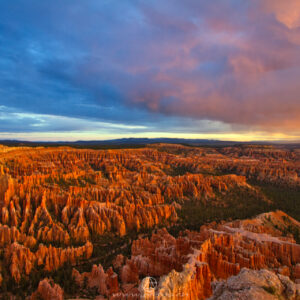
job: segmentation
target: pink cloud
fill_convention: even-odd
[[[266,13],[274,14],[276,18],[279,22],[283,24],[290,29],[292,29],[296,28],[300,26],[300,2],[296,0],[265,0],[260,2],[263,9]]]
[[[217,9],[211,4],[207,4],[205,13],[198,12],[193,15],[194,24],[171,21],[169,16],[164,17],[163,12],[157,15],[151,11],[150,17],[147,10],[147,15],[152,22],[161,26],[177,28],[185,33],[178,43],[178,36],[167,36],[166,40],[154,44],[151,48],[151,56],[157,69],[154,73],[146,76],[147,86],[132,86],[138,92],[133,94],[130,102],[144,107],[151,111],[174,115],[191,117],[197,119],[208,119],[217,120],[231,124],[247,126],[269,130],[290,130],[300,125],[300,87],[298,83],[300,76],[300,29],[296,28],[299,20],[300,2],[296,1],[281,1],[265,0],[252,2],[240,16],[232,12],[233,6],[224,3]],[[204,71],[200,70],[207,62],[213,65]],[[147,42],[144,49],[147,54]],[[218,70],[214,71],[214,62]],[[208,76],[210,70],[213,75]]]

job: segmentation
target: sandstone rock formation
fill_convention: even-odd
[[[178,239],[171,236],[166,229],[157,230],[150,239],[146,238],[141,238],[133,242],[130,259],[120,256],[114,263],[116,274],[109,270],[105,272],[101,266],[94,266],[91,272],[80,274],[74,270],[73,276],[80,287],[86,276],[88,285],[97,287],[100,294],[116,299],[126,297],[128,286],[138,287],[139,297],[146,300],[155,299],[205,299],[211,296],[223,299],[228,293],[225,279],[234,278],[247,282],[246,287],[253,285],[253,297],[260,297],[260,293],[268,299],[265,292],[269,293],[273,291],[266,281],[260,280],[264,287],[258,286],[251,279],[259,276],[248,269],[261,270],[261,278],[269,278],[277,282],[276,293],[280,296],[289,294],[287,298],[281,299],[297,299],[296,285],[289,278],[295,281],[299,280],[300,245],[296,244],[292,237],[283,236],[281,230],[293,223],[299,229],[299,223],[282,212],[279,211],[260,215],[253,219],[229,222],[221,224],[213,223],[201,227],[200,232],[188,231],[182,232]],[[107,277],[109,272],[115,276],[117,289],[117,293],[109,293]],[[242,288],[237,291],[237,295],[245,295],[246,289]],[[248,293],[252,298],[252,289]],[[235,279],[228,279],[229,284]]]
[[[189,173],[179,176],[169,175],[169,170],[180,167],[179,162],[192,162],[191,158],[182,159],[172,154],[162,153],[155,149],[121,150],[107,151],[79,150],[63,148],[12,148],[0,153],[1,172],[0,177],[0,246],[5,248],[6,258],[12,264],[9,268],[13,277],[18,281],[22,272],[28,276],[37,260],[40,266],[43,260],[46,270],[54,270],[69,260],[73,265],[79,257],[91,257],[91,245],[86,243],[93,240],[93,238],[110,232],[123,236],[129,232],[152,227],[162,224],[171,224],[177,221],[176,209],[180,209],[179,201],[188,201],[192,199],[200,201],[214,201],[217,193],[225,193],[229,190],[240,187],[251,189],[246,182],[245,177],[230,175],[216,177]],[[88,254],[82,254],[79,246],[77,251],[71,250],[74,242],[85,247]],[[30,257],[25,266],[21,261],[24,256]],[[21,266],[16,267],[16,260]]]
[[[53,281],[46,278],[45,280],[40,281],[38,288],[31,296],[28,300],[37,300],[41,299],[46,300],[63,300],[64,298],[64,293],[60,286],[54,283]]]
[[[99,294],[103,295],[108,296],[112,294],[118,293],[119,289],[119,286],[117,274],[111,268],[107,270],[107,272],[104,271],[101,265],[98,266],[93,264],[92,271],[81,274],[74,268],[72,275],[78,286],[82,288],[85,282],[88,284],[85,288],[94,288],[94,287],[98,289]]]
[[[15,242],[9,246],[6,250],[5,254],[5,258],[6,262],[11,266],[9,267],[11,276],[15,279],[16,282],[19,282],[22,274],[29,275],[35,266],[35,265],[43,267],[45,271],[50,271],[55,270],[62,266],[66,263],[70,263],[71,265],[75,265],[79,260],[88,259],[91,257],[93,250],[93,246],[89,241],[83,246],[75,248],[73,247],[64,248],[64,249],[51,246],[47,247],[41,244],[39,246],[38,250],[34,253],[30,251],[30,249]]]
[[[137,256],[132,256],[131,260],[139,266],[139,272],[143,274],[147,272],[151,276],[155,276],[167,274],[168,269],[161,270],[163,266],[168,266],[172,269],[178,268],[178,271],[172,270],[167,276],[161,277],[158,288],[155,292],[157,299],[190,299],[194,297],[201,299],[210,296],[210,282],[214,280],[225,279],[240,272],[241,268],[262,269],[267,268],[277,273],[281,273],[283,268],[296,280],[297,272],[295,266],[300,260],[300,245],[295,244],[293,238],[279,237],[279,230],[269,224],[263,229],[262,220],[276,220],[284,225],[287,218],[299,227],[299,223],[281,212],[262,214],[253,220],[227,223],[221,225],[203,226],[199,233],[185,231],[185,238],[180,238],[173,242],[166,232],[158,232],[158,236],[165,237],[165,248],[161,247],[162,241],[152,237],[152,243],[156,241],[155,247],[147,240],[140,240],[134,243],[132,251]],[[178,266],[167,263],[164,265],[164,261],[170,262],[173,257],[176,262],[186,263],[182,269]],[[145,280],[140,286],[142,295],[149,293]],[[184,249],[185,253],[192,253],[186,256],[182,252],[177,258],[178,249]],[[276,233],[277,237],[262,232],[267,231]],[[151,269],[144,271],[143,266],[151,266]],[[154,267],[156,262],[160,267],[159,271]],[[197,268],[203,271],[198,276]],[[146,291],[142,288],[146,286]]]
[[[184,231],[176,238],[169,234],[167,229],[156,230],[149,239],[142,235],[134,242],[131,237],[162,227],[169,228],[176,223],[186,204],[193,203],[201,204],[201,207],[228,208],[230,195],[240,192],[257,196],[261,204],[271,203],[258,189],[252,187],[247,179],[286,185],[295,188],[299,186],[300,164],[300,151],[264,146],[250,146],[215,148],[201,148],[161,144],[138,149],[101,150],[75,149],[64,147],[50,148],[0,147],[0,254],[4,261],[0,265],[1,278],[6,284],[8,275],[17,284],[29,279],[31,274],[37,269],[47,272],[58,270],[67,263],[76,268],[84,263],[91,264],[103,262],[93,255],[94,245],[101,249],[99,241],[104,236],[117,236],[120,240],[128,238],[126,243],[131,244],[131,257],[126,252],[114,259],[112,268],[96,265],[88,272],[80,273],[74,269],[73,276],[80,289],[84,289],[84,284],[87,280],[87,289],[95,289],[103,296],[112,298],[123,297],[129,293],[133,299],[145,291],[149,282],[148,276],[156,278],[158,286],[154,291],[156,297],[163,299],[169,295],[175,299],[179,295],[194,298],[208,298],[211,294],[211,282],[239,274],[242,268],[270,270],[296,281],[300,279],[299,245],[295,243],[292,233],[300,228],[299,223],[280,211],[261,215],[254,219],[228,222],[212,223],[201,227],[200,231]],[[44,282],[41,288],[50,285]]]

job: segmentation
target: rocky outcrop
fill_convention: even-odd
[[[157,299],[161,300],[166,299],[181,299],[185,300],[192,299],[204,299],[211,295],[211,276],[209,266],[205,263],[201,263],[193,256],[184,267],[182,272],[177,272],[173,269],[167,276],[161,277],[158,288],[151,287],[151,278],[147,277],[143,280],[140,286],[141,298],[149,300],[152,299]]]
[[[119,288],[118,277],[111,267],[105,272],[102,266],[93,265],[91,272],[86,272],[81,274],[74,268],[72,272],[72,275],[77,285],[81,288],[97,288],[98,292],[102,295],[108,296],[119,293]]]
[[[294,186],[300,184],[299,172],[300,168],[300,157],[299,152],[286,149],[280,149],[270,146],[252,146],[246,147],[226,147],[221,150],[221,154],[225,154],[223,158],[212,163],[214,167],[224,171],[229,171],[237,174],[244,175],[255,180],[277,183],[282,183]]]
[[[74,265],[80,260],[85,260],[90,258],[92,254],[93,250],[93,245],[88,241],[84,246],[76,248],[72,247],[66,248],[56,248],[51,246],[47,247],[41,244],[39,246],[38,250],[34,253],[30,251],[30,249],[15,242],[8,247],[5,252],[5,258],[6,262],[10,265],[10,273],[16,282],[20,281],[22,275],[29,275],[35,266],[42,266],[45,271],[52,271],[57,269],[67,263]]]
[[[64,293],[62,289],[59,285],[54,283],[51,279],[46,278],[41,281],[40,282],[37,289],[31,296],[28,300],[41,300],[39,299],[48,300],[63,300],[64,298]]]
[[[291,281],[288,277],[274,273],[265,269],[262,269],[258,271],[244,268],[237,276],[232,276],[225,281],[215,282],[213,286],[213,295],[210,300],[244,299],[255,300],[279,300],[284,299],[295,300],[300,299],[300,286]]]
[[[132,243],[130,259],[119,254],[113,262],[114,269],[110,268],[105,271],[101,265],[94,265],[91,271],[80,274],[77,270],[73,268],[73,278],[80,289],[96,289],[99,294],[110,299],[168,299],[206,299],[210,297],[214,299],[228,299],[227,294],[234,299],[242,299],[249,291],[249,298],[262,297],[273,299],[298,299],[295,282],[299,279],[300,254],[299,256],[300,245],[296,244],[292,237],[282,235],[286,226],[294,225],[299,229],[299,223],[280,211],[262,214],[253,219],[209,224],[201,227],[199,232],[185,230],[176,238],[169,234],[166,229],[161,229],[152,234],[151,238],[140,238]],[[233,290],[241,281],[246,283]],[[261,269],[261,273],[254,273]],[[275,283],[276,287],[270,287]],[[259,282],[259,287],[255,284]]]
[[[232,189],[240,188],[251,189],[246,182],[245,177],[233,175],[219,176],[186,173],[178,176],[173,171],[187,167],[193,161],[192,157],[160,152],[154,148],[130,150],[97,151],[93,150],[80,150],[63,148],[16,148],[0,152],[0,246],[5,248],[5,257],[10,264],[8,267],[13,278],[19,281],[22,274],[27,276],[35,268],[35,264],[44,265],[44,270],[51,271],[61,266],[65,261],[75,265],[77,261],[90,257],[92,247],[89,243],[100,235],[112,232],[122,236],[129,232],[177,222],[177,210],[181,208],[178,202],[193,200],[204,202],[216,200],[218,194],[223,194]],[[137,274],[136,269],[139,265],[137,257],[127,261],[126,266],[119,266],[123,282],[135,282],[137,276],[151,273],[161,275],[174,269],[179,270],[183,264],[177,262],[177,257],[158,259],[159,263],[151,261],[148,268],[145,263],[140,266],[142,271]],[[197,151],[189,153],[197,156]],[[74,243],[83,247],[73,247]]]
[[[194,232],[186,231],[182,237],[175,239],[163,230],[152,236],[151,240],[141,239],[133,243],[131,260],[122,268],[125,269],[129,262],[137,267],[139,274],[147,274],[154,277],[160,276],[158,288],[151,290],[148,285],[150,279],[145,279],[140,286],[141,294],[151,300],[154,292],[156,298],[161,299],[204,299],[211,295],[210,282],[215,280],[226,279],[231,276],[239,274],[240,270],[244,268],[257,269],[269,269],[276,273],[279,278],[283,278],[282,273],[290,275],[293,279],[297,280],[297,272],[295,267],[300,260],[300,245],[297,245],[293,239],[280,236],[279,223],[283,226],[293,223],[299,227],[299,223],[283,213],[279,212],[264,214],[252,220],[248,220],[221,224],[211,224],[211,226],[202,226],[200,232]],[[267,219],[269,224],[264,223]],[[276,237],[270,234],[275,233]],[[274,223],[276,219],[278,224]]]
[[[98,248],[102,235],[118,234],[120,241],[125,241],[125,235],[173,225],[178,221],[178,212],[190,201],[197,202],[204,206],[229,208],[230,197],[239,193],[254,196],[265,204],[269,202],[261,192],[247,183],[248,178],[296,187],[299,183],[300,165],[300,151],[273,147],[255,146],[228,147],[215,149],[159,144],[140,149],[107,150],[103,151],[63,147],[51,148],[0,148],[0,240],[1,254],[4,258],[4,274],[9,274],[18,283],[23,276],[27,279],[36,267],[50,272],[61,267],[66,263],[76,266],[91,258],[95,242]],[[204,298],[210,295],[210,282],[239,274],[241,268],[258,269],[267,269],[295,280],[300,280],[299,246],[295,243],[292,234],[300,228],[299,223],[280,212],[261,215],[255,219],[229,222],[213,223],[201,227],[200,232],[184,231],[176,238],[169,234],[166,229],[156,230],[149,239],[142,235],[135,241],[127,240],[126,245],[132,242],[131,257],[120,256],[113,262],[113,267],[104,271],[101,266],[96,266],[84,275],[74,272],[74,276],[82,289],[82,282],[88,281],[88,288],[96,288],[99,293],[107,297],[120,293],[124,296],[127,292],[133,294],[147,286],[147,279],[140,285],[142,279],[149,276],[156,278],[159,287],[155,291],[162,298],[169,294],[175,299],[172,291],[179,294],[183,291],[192,297]],[[6,284],[8,278],[2,278]]]
[[[251,189],[246,182],[245,177],[233,175],[219,176],[210,176],[199,174],[189,174],[200,172],[202,167],[208,165],[201,160],[206,157],[203,151],[199,154],[197,148],[192,151],[184,147],[180,148],[184,156],[160,152],[155,149],[121,150],[108,151],[78,150],[63,147],[49,149],[45,148],[29,149],[29,148],[4,152],[0,158],[2,188],[0,192],[0,216],[3,224],[15,231],[8,233],[6,227],[0,237],[3,245],[9,244],[16,241],[23,244],[29,235],[30,241],[25,244],[34,243],[33,238],[39,242],[52,243],[68,246],[71,239],[83,243],[91,239],[91,236],[101,235],[107,232],[114,232],[122,236],[129,231],[144,228],[149,228],[167,221],[171,223],[177,221],[177,216],[175,208],[180,209],[179,201],[188,201],[192,199],[204,202],[209,201],[219,204],[215,199],[217,194],[222,194],[232,189],[241,188]],[[173,172],[179,169],[186,169],[187,173],[177,176]]]

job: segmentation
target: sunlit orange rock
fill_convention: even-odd
[[[15,279],[16,283],[20,281],[22,274],[29,275],[32,270],[36,264],[43,267],[46,271],[50,271],[55,270],[64,265],[64,263],[69,263],[74,266],[78,260],[87,259],[92,255],[93,247],[91,243],[87,242],[84,246],[76,248],[71,247],[63,249],[61,248],[56,248],[51,246],[47,247],[41,244],[39,246],[38,250],[34,253],[28,248],[15,242],[5,249],[5,258],[10,265],[10,270],[11,276]]]
[[[235,191],[259,192],[246,182],[248,178],[294,187],[299,185],[300,152],[273,147],[244,145],[240,147],[208,148],[187,147],[180,145],[158,144],[139,149],[102,150],[74,149],[66,147],[48,148],[39,147],[35,148],[0,148],[0,245],[3,250],[5,271],[18,283],[23,276],[27,280],[37,267],[49,272],[59,269],[66,263],[75,266],[90,259],[94,263],[97,258],[93,257],[93,244],[101,235],[114,234],[122,237],[133,232],[149,232],[156,227],[151,237],[147,238],[143,235],[132,243],[130,257],[118,256],[113,263],[113,268],[107,268],[105,272],[101,266],[93,266],[90,272],[81,274],[74,269],[73,276],[80,289],[96,288],[100,295],[114,299],[130,294],[133,300],[138,298],[150,282],[142,279],[149,276],[154,277],[161,286],[154,291],[162,299],[168,295],[174,299],[182,292],[181,297],[204,298],[211,295],[210,283],[239,274],[242,268],[258,270],[265,269],[289,277],[293,280],[300,279],[300,251],[289,230],[289,226],[300,228],[300,224],[282,212],[267,213],[252,219],[207,224],[196,231],[182,231],[176,239],[165,229],[157,229],[175,224],[178,219],[177,213],[187,201],[197,201],[204,205],[224,206],[228,205],[222,196]],[[87,279],[87,287],[82,286]],[[262,196],[262,201],[269,201]]]

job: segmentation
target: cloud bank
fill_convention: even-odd
[[[18,4],[7,1],[0,1],[0,108],[0,133],[96,131],[100,133],[142,134],[146,136],[155,132],[170,134],[184,134],[234,133],[264,132],[266,137],[278,134],[283,137],[300,139],[300,2],[296,0],[222,0],[210,1],[188,0],[184,1],[174,0],[159,1],[155,0],[105,0],[101,1],[83,0],[74,1],[68,0],[57,1],[19,0]]]

